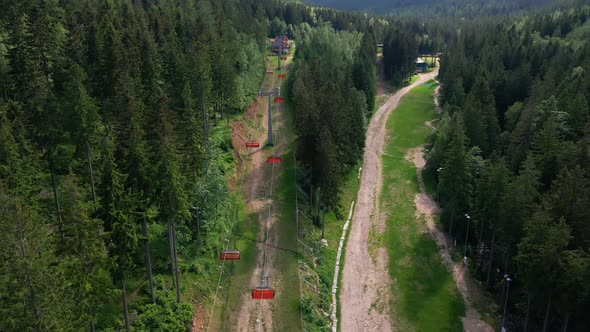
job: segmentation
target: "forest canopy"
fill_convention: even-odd
[[[352,63],[362,34],[370,25],[370,19],[361,15],[272,0],[193,1],[30,0],[0,2],[0,132],[0,330],[110,331],[123,329],[184,331],[191,322],[194,304],[215,291],[211,281],[218,271],[215,263],[232,220],[230,205],[235,198],[228,185],[236,170],[228,120],[248,107],[257,95],[264,76],[269,38],[281,33],[311,43],[316,37],[340,34],[340,46],[350,50],[332,70],[349,81],[341,94],[354,93],[354,105],[341,104],[360,127],[374,97],[374,74],[353,80],[350,72],[362,73],[375,63]],[[362,144],[356,141],[348,158],[358,158]],[[368,61],[374,54],[370,48],[364,59]]]
[[[444,110],[439,123],[427,146],[427,168],[431,176],[437,177],[440,191],[439,200],[444,208],[441,218],[450,236],[460,241],[469,230],[468,257],[472,257],[476,274],[487,288],[504,297],[505,273],[512,277],[509,308],[514,317],[509,319],[509,330],[553,331],[560,329],[581,331],[589,329],[586,313],[589,309],[590,246],[589,237],[590,185],[589,151],[590,133],[590,44],[586,37],[590,15],[590,8],[586,6],[568,10],[544,13],[501,24],[474,24],[459,31],[449,41],[441,61],[440,75],[442,86],[440,100]],[[472,222],[467,230],[465,214],[470,214]]]

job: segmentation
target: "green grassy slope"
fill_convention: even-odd
[[[423,220],[416,220],[415,214],[414,197],[419,190],[415,166],[404,158],[407,150],[423,144],[430,130],[424,122],[434,118],[435,114],[432,94],[435,87],[431,84],[425,84],[415,88],[402,99],[399,106],[391,115],[387,123],[387,127],[390,137],[385,150],[387,154],[383,156],[383,187],[381,199],[382,206],[388,211],[385,239],[389,254],[390,264],[389,271],[393,281],[393,319],[402,331],[458,331],[462,330],[461,317],[464,312],[464,304],[456,288],[451,275],[441,261],[438,248],[428,234],[424,232]]]

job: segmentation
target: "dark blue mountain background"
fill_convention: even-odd
[[[553,4],[565,2],[557,0],[307,0],[311,3],[323,6],[346,10],[364,11],[372,13],[384,15],[407,16],[425,16],[440,15],[466,17],[481,16],[488,16],[517,14],[523,11]]]

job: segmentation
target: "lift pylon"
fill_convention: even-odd
[[[268,136],[267,145],[272,146],[274,145],[272,134],[272,99],[273,101],[272,96],[278,96],[280,92],[278,88],[262,88],[260,93],[258,93],[262,96],[268,96]]]

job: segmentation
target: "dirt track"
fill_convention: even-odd
[[[398,106],[401,97],[411,90],[415,86],[433,78],[438,74],[438,69],[429,73],[421,75],[416,82],[396,92],[374,115],[369,124],[365,144],[365,149],[361,179],[357,200],[357,204],[352,221],[352,226],[346,246],[345,261],[343,270],[340,300],[341,308],[341,331],[390,331],[395,330],[391,320],[389,304],[391,285],[391,281],[387,270],[388,264],[386,248],[377,248],[375,260],[370,257],[368,249],[369,235],[369,230],[373,229],[377,232],[382,232],[385,228],[385,222],[379,211],[379,200],[382,184],[382,156],[386,133],[385,125],[390,113]]]

